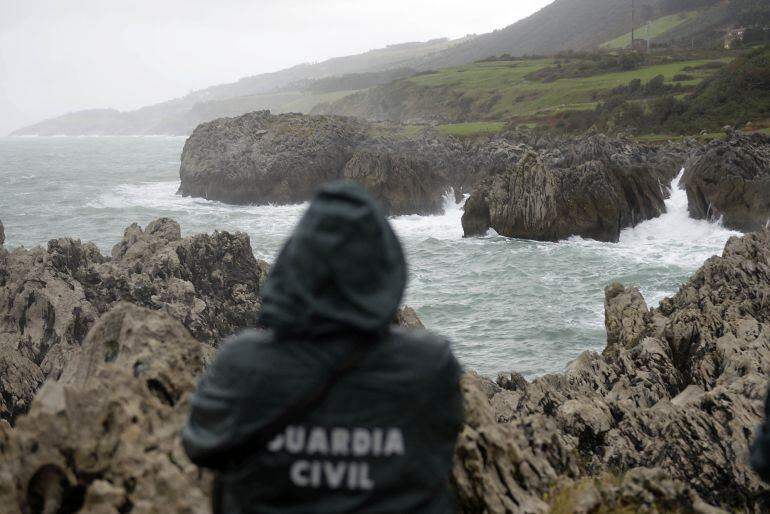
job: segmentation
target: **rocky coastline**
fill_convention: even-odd
[[[0,395],[3,403],[0,433],[0,503],[14,512],[154,512],[161,503],[172,511],[207,512],[211,476],[189,463],[178,441],[191,390],[222,337],[242,326],[253,326],[259,309],[259,287],[268,267],[253,257],[247,235],[219,232],[182,238],[174,220],[160,219],[143,229],[132,224],[107,258],[91,244],[65,238],[51,241],[47,248],[0,250]],[[770,508],[770,491],[747,466],[748,442],[760,416],[770,370],[770,233],[763,231],[729,240],[722,255],[709,259],[676,294],[651,310],[637,290],[614,283],[606,289],[605,312],[608,345],[602,355],[586,351],[561,374],[548,375],[529,382],[515,372],[502,374],[494,381],[468,373],[463,381],[467,422],[458,442],[453,473],[461,512],[605,512],[609,509],[714,513],[738,509],[756,513]],[[421,325],[413,311],[404,309],[397,322],[414,327]]]
[[[637,509],[655,502],[663,511],[720,512],[715,506],[731,511],[764,512],[770,508],[770,490],[748,466],[748,448],[754,430],[761,418],[770,369],[770,312],[766,299],[770,289],[770,233],[764,231],[729,240],[722,255],[710,258],[675,295],[649,310],[638,290],[613,283],[605,292],[605,321],[608,344],[602,354],[586,352],[569,364],[564,374],[543,376],[529,383],[516,373],[500,375],[496,382],[472,376],[466,377],[467,425],[458,445],[455,473],[462,505],[472,505],[471,512],[549,512],[546,495],[569,494],[577,512],[595,512],[609,496],[621,494],[626,480],[634,481],[639,495],[635,500],[615,500]],[[686,498],[683,504],[670,503],[677,494]]]
[[[505,236],[554,242],[573,236],[615,242],[622,230],[663,214],[670,183],[683,167],[687,170],[682,182],[687,191],[692,217],[723,220],[726,226],[744,231],[763,229],[770,217],[770,138],[759,134],[743,137],[727,127],[725,138],[701,145],[693,140],[660,145],[642,144],[626,136],[609,137],[592,130],[579,136],[550,137],[519,130],[506,130],[502,134],[469,138],[442,136],[427,126],[407,136],[400,125],[390,129],[357,119],[331,115],[272,114],[265,110],[233,118],[224,118],[200,125],[185,143],[180,166],[180,194],[237,204],[285,204],[306,202],[319,185],[330,180],[349,179],[367,187],[389,215],[442,213],[445,193],[453,190],[457,196],[468,195],[462,225],[466,236],[484,235],[490,228]]]

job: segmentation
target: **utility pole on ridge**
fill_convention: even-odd
[[[633,52],[634,48],[634,43],[635,39],[634,35],[635,23],[635,0],[631,0],[632,6],[632,13],[631,19],[632,23],[631,32],[631,49]]]

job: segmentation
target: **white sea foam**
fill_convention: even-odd
[[[613,254],[615,259],[622,259],[648,269],[668,267],[689,270],[699,267],[706,259],[721,252],[727,240],[731,237],[742,233],[723,228],[721,221],[696,220],[689,216],[687,194],[680,183],[685,170],[683,168],[672,182],[669,191],[669,197],[665,202],[666,212],[658,217],[638,224],[621,232],[619,242],[615,244],[608,244],[574,238],[570,239],[569,243],[588,247],[601,248]],[[664,297],[675,292],[675,287],[664,289],[643,286],[642,290],[649,304],[654,305]]]
[[[662,216],[639,224],[635,227],[624,230],[620,237],[620,244],[630,246],[644,246],[663,243],[683,248],[691,248],[721,246],[730,237],[739,233],[722,227],[721,221],[715,223],[704,220],[695,220],[689,216],[687,195],[680,182],[685,170],[683,168],[678,176],[672,181],[669,198],[665,201],[666,211]]]
[[[455,192],[451,190],[444,195],[443,202],[444,214],[429,216],[407,215],[391,218],[391,223],[398,234],[403,237],[426,239],[430,238],[442,240],[451,240],[462,239],[463,233],[460,222],[462,211],[467,195],[459,202],[455,202]]]
[[[716,254],[720,254],[728,238],[741,233],[724,228],[720,221],[714,222],[693,219],[689,216],[687,196],[680,183],[684,170],[672,181],[669,197],[666,201],[666,213],[654,219],[646,221],[623,231],[616,249],[623,257],[639,264],[652,265],[667,265],[685,268],[697,268],[708,258]]]

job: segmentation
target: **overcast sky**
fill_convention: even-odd
[[[126,110],[182,96],[191,90],[233,81],[245,76],[281,69],[304,62],[314,62],[403,42],[487,32],[508,25],[539,10],[553,0],[175,0],[0,0],[0,134],[54,116],[86,108],[109,107]]]

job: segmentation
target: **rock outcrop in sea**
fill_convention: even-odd
[[[465,236],[483,235],[491,228],[501,235],[526,239],[556,241],[575,235],[603,241],[617,241],[621,230],[662,214],[668,185],[682,166],[665,149],[639,144],[623,138],[613,139],[598,133],[590,132],[579,138],[560,141],[542,150],[526,149],[515,164],[484,180],[475,188],[466,202],[462,223]]]
[[[759,133],[744,135],[726,126],[726,136],[694,149],[685,166],[686,170],[682,181],[686,188],[690,215],[698,219],[721,220],[726,227],[744,231],[761,230],[770,222],[770,136]]]
[[[685,161],[685,151],[669,146],[642,145],[623,137],[614,139],[592,132],[578,138],[548,138],[521,131],[508,131],[500,135],[469,139],[441,136],[427,127],[410,137],[352,118],[336,116],[275,115],[262,111],[230,119],[221,119],[200,125],[185,144],[180,172],[182,194],[239,204],[296,203],[308,200],[319,185],[329,180],[346,179],[365,185],[389,215],[441,213],[445,192],[470,193],[463,222],[466,235],[484,234],[491,227],[502,235],[542,240],[558,240],[574,235],[616,242],[620,230],[663,213],[667,186]]]
[[[469,373],[463,380],[467,421],[458,443],[453,474],[462,513],[604,512],[613,507],[622,511],[721,513],[725,509],[762,512],[770,508],[770,491],[748,467],[748,442],[760,420],[770,364],[770,231],[730,239],[722,256],[709,259],[675,295],[650,310],[638,290],[614,284],[606,289],[605,311],[608,344],[602,355],[587,351],[569,365],[565,373],[545,376],[529,382],[515,372],[502,375],[494,382]],[[11,514],[26,512],[207,512],[211,476],[189,463],[180,446],[180,431],[194,383],[215,351],[210,343],[221,333],[212,317],[207,324],[191,324],[182,305],[149,303],[144,295],[129,295],[120,302],[117,291],[97,321],[89,323],[88,335],[72,344],[64,337],[52,347],[68,346],[69,352],[58,351],[60,367],[37,392],[29,408],[15,412],[14,427],[0,419],[0,505]],[[39,277],[34,301],[49,301],[25,312],[24,325],[42,327],[51,310],[69,320],[61,304],[54,304],[55,293],[70,288],[89,298],[89,291],[127,290],[118,269],[161,295],[180,279],[194,284],[194,296],[232,323],[254,308],[249,295],[259,290],[260,266],[252,257],[238,253],[240,235],[178,237],[178,225],[162,219],[142,231],[130,227],[110,259],[75,251],[62,253],[55,244],[47,250],[0,250],[0,270],[13,270],[1,285],[19,284],[19,270],[32,261],[38,266],[27,269],[27,287],[35,288],[33,276]],[[43,368],[27,357],[23,345],[15,353],[3,339],[3,388],[7,377],[29,377]],[[233,285],[223,299],[216,299],[195,284],[207,277]],[[223,237],[222,246],[231,248],[230,257],[218,253],[200,239]],[[415,312],[404,308],[397,321],[419,328]],[[197,247],[198,266],[181,257]],[[13,312],[5,303],[1,320]],[[26,402],[39,387],[32,382]],[[7,407],[9,395],[7,388],[1,393]],[[215,254],[221,267],[211,270]],[[252,289],[235,294],[247,282]],[[21,365],[7,358],[21,355]],[[69,239],[72,248],[86,247]]]
[[[406,151],[402,140],[370,135],[369,123],[350,118],[335,116],[307,116],[299,114],[272,115],[267,111],[260,111],[229,119],[220,119],[200,125],[186,142],[181,159],[179,192],[186,196],[193,196],[236,204],[288,204],[306,202],[321,184],[334,180],[345,179],[357,182],[368,188],[389,215],[412,214],[435,214],[443,211],[443,196],[452,185],[454,172],[460,161],[456,158],[461,152],[457,150],[449,160],[455,168],[443,166],[441,161],[434,160],[428,149],[436,140],[423,141],[412,151]]]
[[[367,124],[356,119],[336,116],[306,116],[299,114],[271,115],[269,111],[259,111],[234,118],[223,118],[199,125],[185,143],[181,159],[180,175],[181,181],[180,192],[186,196],[193,196],[236,204],[299,203],[307,201],[320,184],[340,177],[340,173],[359,145],[366,138]]]

